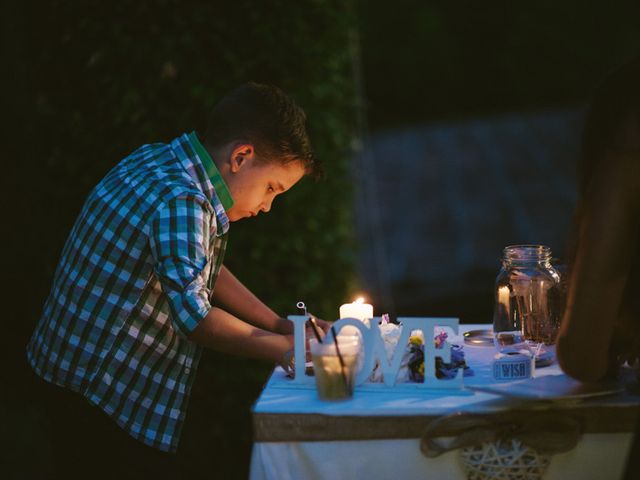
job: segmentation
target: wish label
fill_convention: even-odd
[[[493,375],[496,380],[513,380],[531,378],[533,371],[533,358],[529,355],[518,353],[510,353],[508,354],[497,354],[493,362]]]

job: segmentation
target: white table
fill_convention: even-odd
[[[465,388],[461,394],[435,393],[416,390],[409,385],[387,389],[379,385],[365,385],[357,388],[353,399],[342,402],[323,402],[318,400],[315,388],[290,387],[283,371],[276,368],[253,408],[254,438],[250,475],[251,480],[350,479],[465,479],[464,473],[458,459],[458,452],[452,451],[435,458],[426,458],[419,450],[419,438],[426,425],[433,420],[449,413],[460,412],[495,415],[505,411],[532,406],[531,402]],[[622,475],[640,404],[640,397],[626,393],[560,402],[549,400],[535,403],[555,410],[579,415],[584,421],[585,432],[576,448],[570,452],[554,455],[544,479],[617,479]],[[491,372],[492,347],[466,345],[461,336],[451,337],[448,341],[464,345],[465,357],[476,375],[464,378],[467,387],[495,385]],[[536,370],[536,378],[545,377],[569,384],[572,380],[562,374],[556,364]],[[461,332],[489,327],[485,325],[461,325]]]

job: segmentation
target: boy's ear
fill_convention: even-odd
[[[244,165],[251,162],[255,155],[255,150],[252,144],[245,143],[241,143],[236,145],[233,149],[231,154],[230,163],[230,168],[232,173],[235,173],[241,169]]]

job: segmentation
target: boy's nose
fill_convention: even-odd
[[[272,203],[272,201],[264,201],[261,206],[260,210],[265,213],[267,213],[270,211]]]

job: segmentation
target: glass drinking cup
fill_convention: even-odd
[[[348,399],[353,397],[354,384],[359,348],[359,341],[357,336],[338,336],[338,348],[337,350],[331,335],[328,335],[323,343],[319,343],[316,339],[310,339],[309,343],[311,352],[318,395],[321,400],[327,400],[331,401]],[[342,359],[338,355],[338,350]]]

